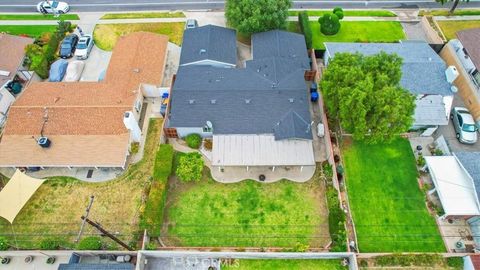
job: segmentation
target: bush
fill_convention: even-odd
[[[330,251],[335,252],[347,251],[346,242],[346,233],[344,225],[345,221],[345,212],[341,209],[337,191],[330,183],[327,187],[326,196],[327,194],[327,202],[329,213],[328,219],[329,225],[329,231],[332,239],[332,243]]]
[[[335,7],[333,10],[333,14],[337,15],[337,16],[340,20],[344,18],[343,9],[340,7]]]
[[[192,181],[198,181],[201,179],[203,170],[204,162],[201,155],[197,152],[188,153],[180,156],[178,166],[176,170],[176,174],[180,180],[187,182]]]
[[[417,159],[417,166],[421,167],[425,166],[426,162],[425,157],[424,159],[423,155],[419,155]]]
[[[188,134],[184,139],[189,147],[193,149],[199,149],[201,145],[202,141],[202,137],[198,134]]]
[[[80,250],[101,250],[103,246],[103,243],[101,238],[96,236],[92,236],[90,237],[86,237],[81,240],[77,246],[77,249]]]
[[[0,237],[0,251],[4,251],[9,249],[9,246],[7,241],[6,238],[2,237]]]
[[[320,17],[318,21],[321,25],[320,30],[324,35],[333,35],[337,34],[340,29],[340,24],[338,16],[334,14],[325,14],[321,17]]]
[[[43,250],[55,250],[59,249],[60,245],[60,244],[57,240],[53,239],[43,239],[40,244],[40,249]]]
[[[464,268],[464,262],[462,257],[449,257],[445,259],[448,267],[455,269],[459,269],[459,270]]]
[[[301,31],[303,33],[305,40],[307,48],[307,49],[311,49],[312,47],[312,40],[313,36],[311,28],[307,11],[303,11],[298,13],[298,19]]]

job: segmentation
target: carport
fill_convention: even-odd
[[[12,223],[18,214],[28,201],[42,184],[46,180],[40,179],[36,179],[28,176],[23,173],[18,169],[0,193],[0,216]]]

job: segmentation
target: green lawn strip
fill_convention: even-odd
[[[448,40],[457,38],[456,37],[456,32],[463,30],[469,29],[478,28],[480,27],[480,20],[437,20],[437,22],[445,36]]]
[[[129,19],[150,18],[184,18],[186,17],[184,13],[182,12],[149,12],[145,13],[111,13],[103,15],[100,19],[102,20],[109,19]]]
[[[429,10],[431,11],[424,10],[420,10],[419,15],[420,16],[471,16],[480,15],[480,9],[457,9],[459,10],[455,10],[453,14],[449,14],[449,10]]]
[[[351,209],[356,229],[359,245],[361,252],[444,252],[444,246],[433,217],[427,212],[424,195],[419,188],[417,182],[417,173],[414,157],[409,142],[405,139],[398,138],[389,144],[380,144],[372,145],[359,142],[354,142],[343,150],[346,170],[346,179]]]
[[[54,17],[54,16],[50,14],[46,15],[38,14],[0,14],[0,20],[61,20],[59,19],[68,20],[78,20],[80,19],[78,15],[76,14],[63,14],[57,17]]]
[[[15,35],[23,35],[31,37],[37,37],[43,33],[46,32],[54,32],[57,26],[58,25],[0,25],[0,32],[4,32],[8,34]]]
[[[168,192],[168,209],[165,229],[168,230],[162,236],[163,241],[171,245],[184,246],[228,246],[243,247],[247,246],[264,247],[280,247],[291,248],[298,245],[307,245],[311,247],[325,246],[329,241],[327,218],[323,188],[319,179],[311,180],[305,183],[297,183],[287,180],[266,184],[257,182],[253,180],[247,180],[237,183],[224,184],[212,180],[206,168],[204,178],[198,182],[185,183],[175,180]],[[174,164],[174,169],[181,154],[177,152]]]
[[[340,260],[334,259],[304,259],[300,260],[290,259],[291,260],[286,259],[282,260],[280,259],[276,260],[270,259],[240,259],[238,260],[234,260],[227,263],[222,263],[222,270],[290,270],[337,270],[348,269],[348,267],[342,266]]]
[[[398,16],[394,13],[390,11],[386,10],[343,10],[344,16],[349,17],[395,17]],[[318,17],[322,16],[327,13],[332,13],[332,10],[307,10],[308,15],[311,16],[318,16]],[[297,16],[300,11],[298,10],[290,10],[289,12],[289,16]]]

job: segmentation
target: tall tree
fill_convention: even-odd
[[[228,25],[243,33],[248,34],[266,31],[276,29],[282,29],[286,28],[288,15],[288,10],[291,6],[291,0],[227,0],[225,10],[225,17],[226,15]]]
[[[330,114],[338,119],[344,129],[353,134],[355,139],[366,140],[373,143],[378,142],[389,141],[399,134],[408,130],[412,126],[415,106],[415,97],[406,90],[400,86],[402,60],[398,55],[382,53],[371,56],[366,56],[359,54],[341,53],[336,55],[329,63],[321,83],[325,103]]]
[[[436,0],[436,1],[441,3],[442,5],[448,2],[454,2],[452,6],[449,11],[449,13],[453,15],[455,10],[457,7],[460,1],[461,0]],[[461,1],[469,2],[469,0],[463,0]]]

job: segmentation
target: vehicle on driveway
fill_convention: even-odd
[[[51,65],[49,75],[49,82],[61,82],[65,74],[68,64],[68,62],[67,61],[63,59],[60,59],[56,61]]]
[[[466,108],[462,107],[454,107],[451,112],[450,117],[452,120],[457,139],[462,143],[467,144],[475,144],[477,141],[477,133],[478,129],[475,124],[474,120],[472,116]]]
[[[197,20],[193,19],[189,19],[186,21],[185,28],[186,29],[190,29],[198,27],[198,23]]]
[[[76,49],[77,44],[79,40],[78,36],[74,34],[69,34],[71,35],[66,36],[62,42],[60,46],[60,51],[59,53],[61,58],[66,59],[72,57]]]
[[[78,42],[75,53],[76,58],[82,60],[84,60],[88,58],[94,44],[93,40],[92,35],[83,35]]]
[[[37,4],[37,11],[43,14],[56,14],[54,13],[62,14],[67,13],[70,9],[68,3],[59,1],[42,1]]]
[[[82,61],[73,61],[69,63],[64,77],[64,81],[67,82],[74,82],[79,80],[81,76],[84,69],[85,63]]]

